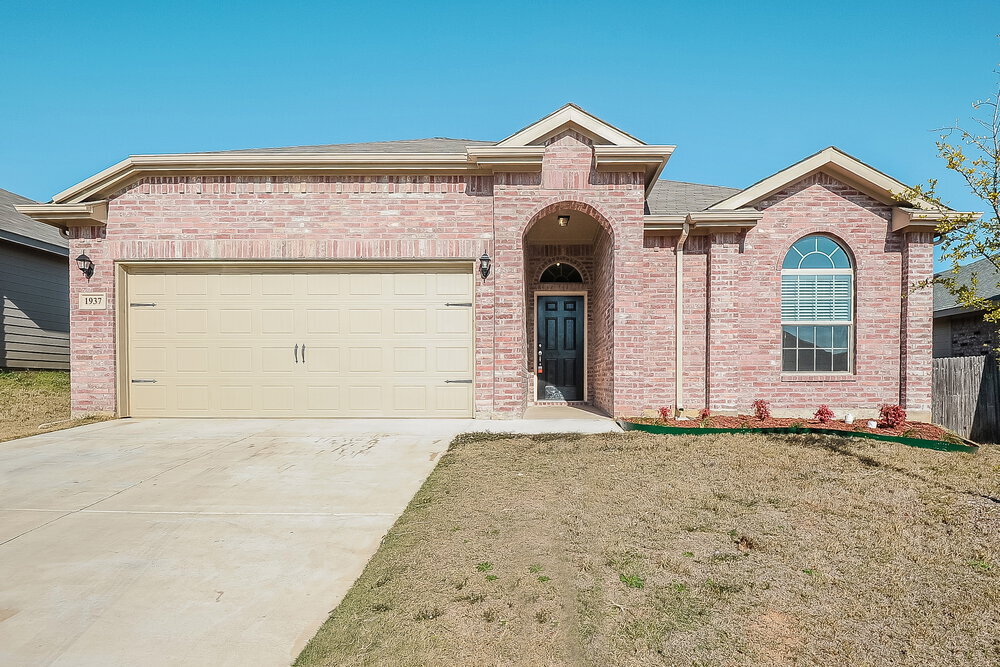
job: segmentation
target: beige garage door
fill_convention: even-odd
[[[372,265],[365,266],[255,267],[137,266],[129,269],[127,277],[127,362],[128,413],[134,416],[277,417],[471,417],[473,408],[473,278],[470,266]]]

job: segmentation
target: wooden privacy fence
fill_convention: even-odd
[[[1000,443],[1000,369],[994,356],[985,356],[933,358],[932,421],[974,441],[982,443]]]

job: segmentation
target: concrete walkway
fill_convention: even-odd
[[[336,606],[455,435],[465,431],[557,432],[618,430],[614,421],[593,418],[503,421],[442,420],[124,420],[101,423],[0,444],[0,665],[269,665],[288,665]]]

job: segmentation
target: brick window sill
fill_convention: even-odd
[[[787,373],[783,373],[779,379],[783,382],[856,382],[858,377],[854,374],[848,373],[813,374],[805,373],[799,374]]]

